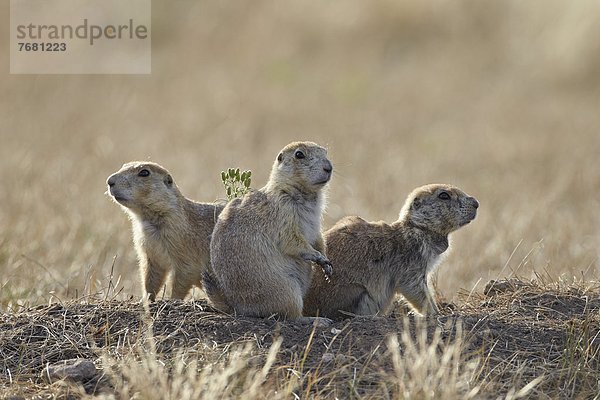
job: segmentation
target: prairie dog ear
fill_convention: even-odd
[[[164,180],[164,181],[167,186],[171,186],[173,183],[173,179],[171,175],[169,174],[167,174],[167,175]]]
[[[283,153],[279,153],[278,158],[277,156],[277,161],[280,162],[283,160]]]

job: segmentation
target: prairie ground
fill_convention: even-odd
[[[227,316],[214,311],[203,301],[159,301],[146,307],[135,301],[100,299],[43,305],[3,316],[0,322],[0,356],[6,398],[78,398],[88,396],[110,399],[285,398],[378,398],[435,399],[598,398],[600,377],[600,288],[529,282],[512,279],[489,282],[484,294],[463,293],[457,303],[445,303],[442,314],[436,320],[407,317],[405,308],[399,303],[391,317],[352,318],[324,327],[312,327],[295,322]],[[72,358],[94,362],[95,372],[85,378],[65,381],[53,376],[47,378],[46,367]]]
[[[263,186],[278,150],[292,140],[312,140],[327,146],[334,167],[324,228],[343,216],[355,214],[370,220],[395,220],[407,194],[418,185],[436,182],[453,183],[480,200],[478,219],[452,236],[452,250],[440,267],[436,281],[439,300],[455,305],[445,313],[447,319],[467,306],[474,317],[494,312],[494,303],[473,303],[489,280],[514,277],[543,281],[535,295],[543,297],[546,289],[555,286],[594,288],[600,276],[600,112],[600,24],[600,5],[590,0],[567,2],[551,0],[489,2],[467,1],[387,1],[376,2],[262,1],[243,3],[208,1],[152,2],[152,74],[147,76],[106,75],[9,75],[8,62],[0,64],[0,301],[3,329],[39,305],[58,304],[76,313],[110,315],[135,307],[129,297],[141,294],[127,216],[104,194],[106,178],[126,161],[146,158],[168,167],[185,195],[204,202],[224,197],[219,172],[232,166],[253,170],[253,187]],[[513,372],[515,389],[507,386],[499,395],[511,396],[541,375],[527,369],[536,362],[520,357],[526,350],[517,347],[497,370]],[[599,325],[589,306],[581,323],[592,329],[586,352],[596,364],[598,353],[590,350]],[[398,316],[368,326],[381,326],[382,337],[393,331],[401,337],[403,318]],[[9,23],[1,25],[0,51],[9,59]],[[570,362],[564,353],[555,353],[549,368],[564,362],[554,373],[569,370]],[[535,339],[544,323],[532,314],[526,320]],[[554,397],[543,381],[529,395]],[[1,331],[2,353],[15,339],[12,332]],[[2,382],[10,382],[14,364],[1,369]],[[260,332],[274,329],[274,322],[253,322]],[[40,327],[51,322],[43,318],[54,305],[39,310]],[[577,299],[598,297],[592,289],[573,295]],[[96,305],[96,311],[78,308],[81,301]],[[193,304],[164,303],[180,311]],[[551,314],[552,322],[565,331],[558,314]],[[8,20],[9,4],[2,2],[0,12]],[[193,295],[200,305],[204,294],[198,289]],[[496,335],[511,335],[507,324]],[[96,304],[95,299],[109,299],[117,303]],[[568,307],[560,313],[579,319]],[[597,386],[575,394],[587,397]],[[493,374],[477,376],[495,383]],[[29,377],[26,362],[19,371]],[[294,363],[277,359],[274,366]],[[412,392],[390,391],[392,397]],[[586,331],[575,323],[573,333]],[[178,314],[171,324],[182,324]]]

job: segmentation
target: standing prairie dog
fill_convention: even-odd
[[[214,230],[210,247],[211,257],[211,269],[204,276],[204,288],[211,302],[218,308],[226,312],[247,316],[266,317],[276,314],[289,319],[298,319],[302,317],[303,299],[308,290],[312,274],[311,261],[321,266],[327,275],[332,274],[331,265],[324,253],[324,245],[321,230],[322,211],[325,203],[324,188],[331,178],[332,166],[323,147],[311,142],[294,142],[283,148],[274,162],[268,183],[262,189],[248,193],[241,199],[235,199],[228,204],[219,217]]]
[[[127,213],[132,223],[134,244],[138,257],[142,281],[150,300],[154,301],[169,271],[173,270],[172,283],[172,298],[183,299],[194,285],[202,287],[202,275],[210,261],[209,247],[211,234],[216,220],[225,205],[209,203],[199,203],[188,199],[182,195],[169,172],[158,164],[150,162],[129,162],[107,179],[110,195]]]
[[[305,315],[319,315],[332,318],[343,318],[343,311],[358,315],[388,314],[396,294],[401,294],[416,311],[422,314],[436,315],[439,311],[429,286],[429,278],[439,261],[441,255],[449,248],[448,235],[473,220],[479,205],[477,200],[455,187],[443,184],[432,184],[417,188],[410,194],[401,211],[399,220],[391,224],[383,222],[368,222],[356,216],[342,219],[326,232],[327,254],[336,269],[336,273],[328,283],[323,275],[316,270],[305,303]]]

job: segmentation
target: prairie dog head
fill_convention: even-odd
[[[284,147],[278,155],[273,165],[268,186],[275,187],[282,187],[291,186],[303,192],[316,192],[327,184],[331,178],[333,167],[331,162],[327,157],[327,150],[313,142],[293,142]]]
[[[107,178],[108,192],[117,203],[134,213],[139,215],[143,215],[147,213],[162,213],[171,210],[178,200],[181,195],[169,172],[164,168],[156,163],[148,162],[130,162],[123,165],[121,169]]]
[[[477,209],[479,205],[478,201],[461,190],[453,186],[445,184],[430,184],[416,189],[409,195],[400,214],[400,220],[409,221],[419,227],[433,231],[442,235],[447,235],[472,221],[476,216]]]

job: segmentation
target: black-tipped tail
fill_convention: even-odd
[[[231,314],[234,310],[229,305],[225,299],[223,291],[218,281],[209,269],[203,273],[203,288],[209,299],[213,307],[225,313]]]

